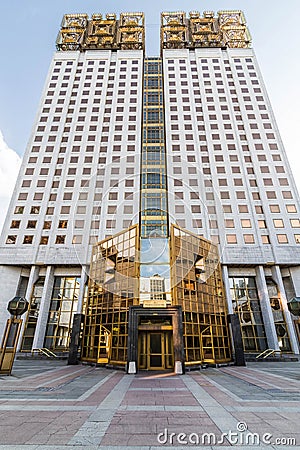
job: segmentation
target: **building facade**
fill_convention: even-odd
[[[232,353],[227,316],[238,316],[245,352],[259,353],[268,348],[299,354],[298,321],[287,309],[287,300],[300,295],[300,241],[299,198],[242,11],[221,11],[215,13],[161,13],[161,57],[146,57],[144,46],[144,15],[140,13],[93,15],[90,19],[86,14],[64,15],[39,108],[3,229],[0,244],[0,275],[3,287],[0,296],[0,334],[4,328],[6,303],[16,295],[25,296],[31,303],[22,331],[21,352],[44,347],[57,351],[68,350],[74,314],[84,312],[86,317],[83,335],[82,359],[127,364],[132,361],[140,368],[170,368],[178,362],[229,361]],[[181,252],[176,251],[175,239],[180,240]]]

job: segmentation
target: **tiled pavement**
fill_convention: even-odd
[[[67,366],[65,362],[39,361],[16,361],[12,377],[0,376],[0,450],[58,450],[74,448],[78,450],[115,449],[119,448],[156,449],[184,448],[189,447],[209,449],[217,448],[286,449],[300,448],[300,363],[250,363],[245,367],[224,367],[192,372],[179,376],[172,373],[142,372],[136,375],[127,375],[120,371],[115,371],[83,365]]]

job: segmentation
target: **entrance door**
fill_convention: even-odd
[[[164,367],[163,358],[164,360],[164,333],[156,332],[152,333],[151,331],[148,335],[148,347],[149,363],[148,361],[149,367],[147,367],[151,370],[156,369],[163,369]]]
[[[173,350],[172,339],[172,331],[165,332],[151,331],[146,332],[139,332],[139,344],[138,353],[139,369],[153,370],[157,370],[172,369],[174,364]]]

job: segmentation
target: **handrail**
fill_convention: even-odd
[[[37,349],[32,349],[32,353],[37,352],[38,352],[44,355],[49,358],[53,357],[56,358],[57,358],[57,355],[53,353],[53,352],[46,348],[35,348]]]
[[[57,358],[57,355],[49,349],[45,348],[41,349],[45,351],[48,353],[48,354],[55,358]]]
[[[258,355],[257,354],[256,359],[258,359],[262,357],[264,359],[268,357],[269,356],[273,355],[275,353],[280,353],[280,350],[277,350],[269,348],[270,349],[267,349],[262,352]]]

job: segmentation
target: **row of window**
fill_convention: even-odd
[[[280,205],[276,204],[270,204],[269,207],[270,212],[274,214],[277,213],[281,213]],[[286,213],[297,213],[297,209],[295,204],[286,204]],[[34,205],[30,207],[30,214],[33,215],[40,214],[42,207]],[[245,214],[249,213],[249,209],[248,205],[241,205],[237,205],[239,213]],[[110,192],[107,199],[111,201],[119,199],[119,192]],[[25,206],[20,205],[15,207],[14,214],[23,214],[25,210]],[[61,206],[60,214],[70,214],[71,206]],[[216,206],[206,205],[207,210],[209,214],[216,214]],[[262,205],[255,205],[255,210],[256,214],[264,214],[264,211]],[[191,209],[193,213],[201,213],[201,209],[200,205],[192,205]],[[228,214],[232,213],[232,209],[231,205],[223,205],[223,209],[224,213]],[[175,201],[183,199],[183,192],[175,192],[174,197]],[[79,200],[88,200],[88,192],[83,192],[79,194]],[[192,200],[199,199],[199,195],[194,192],[190,192],[190,199]],[[92,214],[99,214],[101,210],[101,206],[94,206]],[[124,198],[128,200],[128,199],[133,198],[133,193],[124,192]]]
[[[226,234],[226,240],[227,244],[238,244],[237,234]],[[243,234],[244,244],[255,244],[255,238],[253,234]],[[288,244],[289,242],[287,234],[276,234],[278,244]],[[66,244],[67,235],[56,235],[54,244]],[[35,235],[24,235],[22,244],[33,244]],[[6,244],[10,244],[12,245],[17,243],[17,235],[8,235],[6,240]],[[74,244],[81,244],[83,239],[83,235],[73,235],[72,242]],[[41,236],[40,241],[40,245],[47,245],[49,242],[49,236]],[[107,221],[106,229],[112,229],[116,228],[116,221]],[[262,235],[261,238],[263,244],[270,244],[270,239],[269,235]],[[132,224],[132,220],[123,220],[123,228],[128,228]],[[94,244],[98,240],[98,236],[90,236],[90,244]],[[184,228],[186,223],[185,220],[179,220],[175,221],[178,225]],[[300,234],[294,234],[295,244],[300,244]],[[214,242],[218,242],[218,236],[214,234],[213,238]],[[197,222],[193,223],[194,228],[198,228],[197,226]]]

